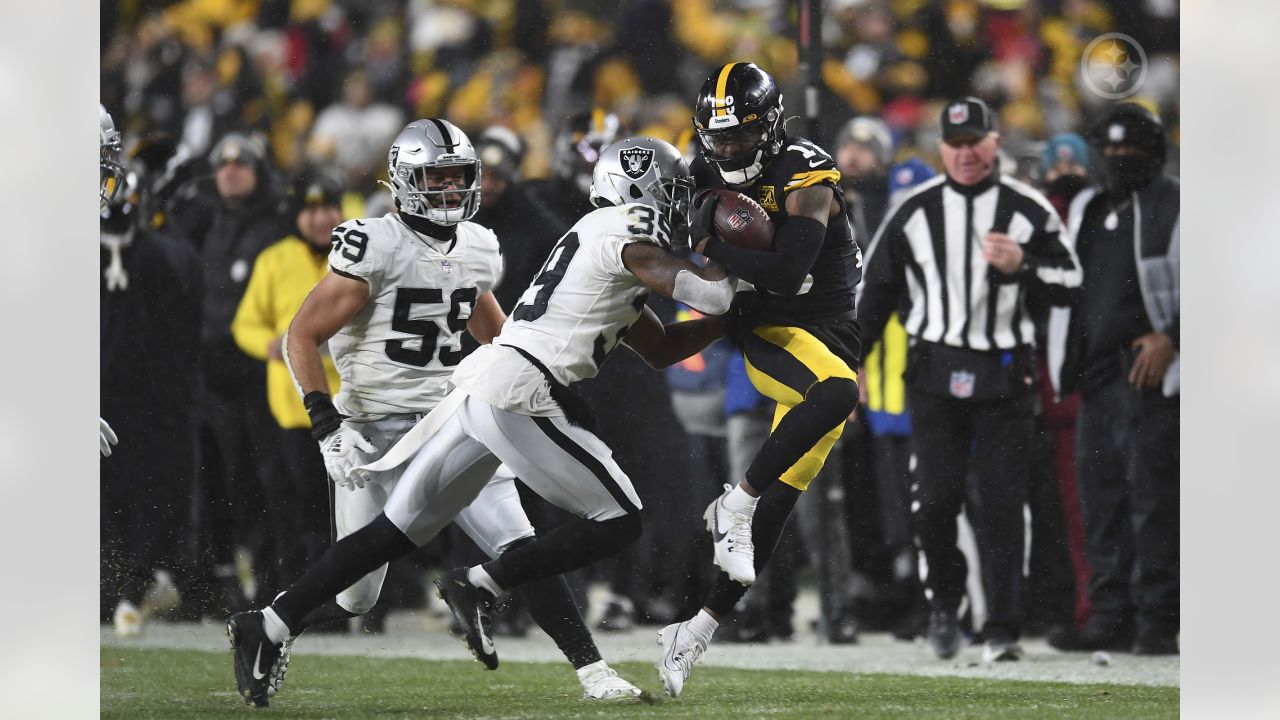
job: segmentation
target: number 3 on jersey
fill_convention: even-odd
[[[512,314],[514,321],[535,321],[545,313],[553,293],[563,278],[570,263],[580,244],[577,233],[569,233],[563,237],[553,249],[542,269],[520,299]]]
[[[426,366],[436,355],[440,325],[434,318],[410,319],[414,305],[444,303],[443,292],[437,288],[397,288],[391,329],[396,332],[419,336],[419,349],[407,347],[408,340],[388,340],[385,345],[387,356],[394,361],[417,367]],[[446,320],[448,337],[458,333],[465,328],[477,298],[477,288],[456,288],[450,296],[450,309]],[[461,350],[441,346],[437,357],[442,366],[451,367],[459,363],[462,356]]]

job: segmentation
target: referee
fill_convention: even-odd
[[[927,181],[903,198],[882,224],[869,249],[857,308],[865,347],[876,343],[905,291],[910,305],[904,324],[911,346],[905,375],[916,465],[912,525],[927,564],[925,583],[930,600],[929,641],[938,658],[953,658],[960,646],[957,612],[964,590],[967,564],[957,546],[957,515],[969,497],[968,516],[976,531],[989,617],[984,628],[984,662],[1019,660],[1026,481],[1033,424],[1034,330],[1026,302],[1031,294],[1040,302],[1062,306],[1072,300],[1082,279],[1077,259],[1059,238],[1060,222],[1049,202],[1033,188],[998,173],[999,138],[991,110],[979,99],[967,98],[947,103],[942,112],[940,152],[946,173]],[[971,460],[977,487],[964,487]]]

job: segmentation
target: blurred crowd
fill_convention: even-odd
[[[282,588],[330,542],[322,468],[301,415],[282,398],[292,392],[277,347],[288,318],[271,315],[247,288],[284,253],[263,253],[288,237],[320,273],[331,221],[392,211],[385,189],[387,147],[403,124],[420,117],[446,117],[469,134],[484,165],[481,224],[496,231],[508,273],[494,294],[508,312],[559,236],[587,211],[591,168],[601,147],[628,134],[652,135],[693,153],[691,111],[698,85],[725,61],[752,60],[778,78],[788,115],[804,115],[797,3],[762,0],[138,0],[102,4],[101,99],[123,133],[129,177],[102,222],[102,413],[122,437],[116,455],[103,462],[103,621],[121,613],[222,618],[263,588]],[[1162,118],[1169,140],[1165,173],[1178,174],[1178,7],[1173,0],[825,0],[822,26],[818,134],[810,137],[835,156],[863,252],[897,196],[938,172],[938,115],[948,98],[973,94],[997,112],[1002,170],[1042,190],[1065,219],[1070,198],[1097,179],[1097,159],[1085,137],[1110,106],[1081,81],[1081,53],[1103,32],[1125,32],[1146,50],[1146,77],[1138,100]],[[747,379],[741,358],[726,341],[658,375],[629,353],[616,354],[584,391],[601,413],[601,432],[645,504],[646,535],[622,556],[579,575],[576,585],[608,588],[595,615],[605,631],[666,624],[694,613],[709,584],[708,546],[697,512],[739,477],[767,432],[772,410]],[[909,506],[910,427],[892,347],[863,348],[873,390],[800,507],[772,565],[721,632],[729,640],[790,639],[796,583],[816,582],[823,604],[817,632],[830,643],[854,642],[861,631],[890,631],[905,639],[924,634],[928,618]],[[1091,617],[1090,570],[1075,468],[1076,399],[1056,397],[1042,367],[1026,570],[1025,631],[1066,638]],[[479,557],[463,536],[450,534],[393,567],[381,606],[362,622],[376,632],[387,609],[422,604],[423,568],[453,567]],[[966,633],[982,627],[981,581],[973,581],[963,610]],[[556,511],[527,497],[535,526],[556,523]],[[506,632],[523,633],[528,625],[517,609],[499,616]],[[695,311],[659,302],[655,308],[668,321]],[[960,545],[972,557],[973,540],[962,525]],[[789,130],[805,134],[803,116]]]

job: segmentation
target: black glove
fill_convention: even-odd
[[[714,211],[720,197],[709,190],[702,190],[694,197],[690,205],[688,220],[691,247],[697,247],[699,243],[711,235],[714,218]]]

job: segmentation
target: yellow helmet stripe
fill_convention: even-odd
[[[713,115],[722,116],[728,114],[726,107],[725,96],[728,78],[732,70],[738,63],[730,63],[723,66],[718,77],[716,89],[715,108]]]

